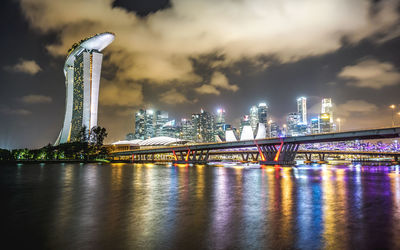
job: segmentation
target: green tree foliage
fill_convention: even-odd
[[[11,160],[13,159],[12,156],[11,152],[9,150],[5,149],[0,149],[0,160],[5,161]]]
[[[104,140],[108,134],[105,128],[97,126],[91,129],[90,134],[84,126],[79,134],[79,137],[74,142],[61,144],[56,146],[49,144],[39,149],[15,149],[11,151],[4,149],[0,149],[0,161],[13,160],[85,160],[104,159],[108,157],[109,153],[106,147],[103,147]]]

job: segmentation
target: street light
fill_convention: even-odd
[[[339,118],[338,117],[336,121],[338,122],[338,129],[340,133],[341,130],[341,119]]]
[[[396,106],[393,104],[389,107],[392,109],[392,127],[394,127],[394,110]]]

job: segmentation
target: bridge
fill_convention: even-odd
[[[273,138],[230,142],[210,143],[204,143],[178,146],[156,147],[152,147],[116,152],[111,153],[114,156],[129,156],[134,162],[149,162],[154,161],[158,158],[175,163],[208,163],[210,155],[221,154],[235,154],[242,153],[245,161],[249,159],[256,161],[263,165],[294,165],[296,155],[300,153],[305,154],[306,158],[310,158],[310,153],[318,153],[322,155],[328,154],[330,152],[299,152],[299,148],[300,144],[306,144],[343,141],[366,140],[396,138],[400,137],[400,127],[385,128],[364,130],[317,134],[295,137]],[[351,154],[353,151],[344,151],[345,154]],[[391,154],[396,160],[398,156]],[[334,151],[337,155],[340,152]]]

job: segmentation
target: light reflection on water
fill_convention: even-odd
[[[264,166],[258,169],[239,166],[219,167],[183,165],[175,166],[163,166],[151,164],[101,164],[46,164],[36,165],[2,166],[0,187],[4,194],[2,199],[3,229],[7,229],[4,239],[11,242],[15,247],[29,247],[59,249],[135,249],[139,248],[186,249],[219,249],[252,248],[286,249],[291,248],[307,249],[400,248],[400,180],[399,167],[332,166],[326,165],[298,166],[294,168],[275,166]]]

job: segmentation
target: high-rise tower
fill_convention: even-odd
[[[333,124],[333,106],[331,98],[325,98],[323,99],[322,100],[321,113],[328,113],[330,116],[330,123]]]
[[[98,101],[100,78],[102,59],[103,56],[100,52],[114,40],[114,34],[106,32],[106,33],[97,34],[91,37],[84,39],[79,42],[74,44],[68,52],[68,56],[64,66],[64,71],[66,87],[66,109],[63,127],[54,145],[73,141],[77,139],[82,128],[86,126],[88,133],[92,127],[97,126]]]
[[[307,98],[303,97],[301,97],[297,99],[297,106],[298,112],[300,116],[300,120],[299,121],[300,124],[307,124]]]

